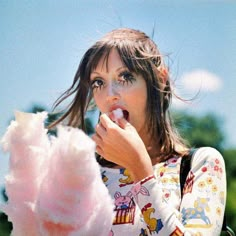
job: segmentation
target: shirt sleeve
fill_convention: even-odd
[[[187,177],[183,193],[183,198],[178,200],[180,201],[179,208],[174,206],[173,204],[161,201],[162,191],[162,187],[154,176],[151,176],[137,183],[132,189],[136,202],[140,209],[144,220],[151,234],[157,234],[174,236],[187,235],[220,235],[225,207],[226,197],[226,177],[224,160],[221,154],[216,149],[207,147],[198,149],[192,158],[191,169]]]

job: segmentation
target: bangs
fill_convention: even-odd
[[[95,69],[96,69],[98,65],[101,60],[102,59],[103,59],[102,64],[103,67],[105,63],[105,65],[107,70],[108,70],[108,60],[110,53],[112,49],[112,47],[110,47],[103,45],[105,46],[96,49],[93,54],[90,58],[89,63],[89,68],[88,68],[91,74]]]
[[[149,70],[153,56],[142,55],[141,50],[136,47],[133,46],[129,40],[119,40],[119,42],[116,41],[118,40],[113,40],[115,41],[103,43],[103,45],[97,45],[94,48],[93,52],[89,59],[87,66],[87,72],[92,73],[97,67],[100,61],[103,60],[102,62],[102,66],[106,66],[107,71],[108,69],[108,62],[109,56],[111,52],[114,48],[118,53],[123,64],[123,65],[127,67],[129,71],[138,74],[143,74],[143,72]],[[151,60],[146,60],[149,59]]]
[[[145,54],[142,47],[138,41],[133,42],[133,41],[128,40],[124,40],[118,44],[116,48],[120,56],[121,60],[124,64],[129,70],[131,72],[133,72],[137,74],[143,74],[141,75],[147,74],[144,72],[148,72],[152,63],[153,54]]]

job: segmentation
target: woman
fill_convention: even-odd
[[[70,96],[74,95],[74,99],[62,117],[53,124],[54,126],[63,120],[68,119],[68,125],[85,128],[85,114],[93,100],[101,113],[93,139],[95,143],[103,179],[111,195],[114,199],[115,209],[115,215],[111,235],[150,235],[154,234],[163,235],[220,235],[226,199],[226,178],[224,161],[220,153],[215,149],[208,147],[198,149],[194,154],[189,174],[186,181],[183,197],[181,197],[179,174],[181,158],[188,154],[189,150],[173,127],[169,114],[169,107],[172,95],[172,90],[167,68],[163,62],[163,58],[154,42],[144,33],[134,29],[121,28],[110,32],[88,49],[81,61],[72,85],[56,102],[56,106]],[[121,116],[116,114],[122,111]]]

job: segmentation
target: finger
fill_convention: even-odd
[[[95,130],[95,131],[98,136],[100,136],[101,140],[103,138],[106,133],[106,130],[104,126],[100,123],[96,125]]]
[[[103,142],[99,135],[95,134],[91,137],[92,139],[96,144],[96,152],[101,156],[105,155],[104,154],[102,147],[103,143]]]
[[[123,129],[133,129],[134,128],[125,118],[121,118],[119,119],[118,120],[118,125]]]
[[[111,112],[107,114],[108,118],[110,118],[111,121],[113,121],[113,122],[109,122],[104,115],[104,117],[102,117],[102,121],[106,123],[103,123],[106,125],[107,123],[107,128],[109,128],[113,127],[114,124],[118,125],[120,128],[124,129],[125,126],[126,128],[126,124],[129,123],[124,117],[115,117],[117,116],[113,113],[115,112]]]
[[[102,144],[102,140],[100,136],[97,134],[95,134],[91,137],[92,139],[96,144],[96,146],[101,145]]]
[[[100,122],[106,130],[107,129],[108,129],[115,126],[114,122],[112,121],[108,115],[104,113],[104,115],[103,113],[100,117]]]
[[[97,145],[96,148],[96,153],[101,156],[103,157],[104,155],[104,153],[101,147]]]

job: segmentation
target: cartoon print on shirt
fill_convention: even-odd
[[[179,177],[169,176],[171,177],[166,178],[168,177],[165,177],[161,178],[160,182],[163,186],[164,187],[170,186],[169,187],[169,188],[176,187],[176,189],[179,185]]]
[[[127,178],[120,178],[119,181],[121,184],[118,186],[123,187],[127,185],[132,184],[133,184],[133,179],[132,181],[131,176],[127,169],[120,169],[120,174],[122,174]]]
[[[223,206],[225,203],[225,192],[224,191],[220,191],[219,194],[220,202]]]
[[[218,206],[215,208],[215,211],[216,215],[221,216],[222,216],[223,213],[224,215],[224,211],[222,207]],[[222,228],[222,221],[218,220],[217,221],[216,219],[215,224],[217,227],[216,231],[219,231],[217,230]]]
[[[180,199],[179,164],[182,158],[178,158],[177,163],[174,161],[168,164],[173,167],[168,167],[165,161],[154,166],[154,176],[150,179],[146,179],[134,184],[128,184],[133,181],[129,177],[129,173],[125,169],[114,171],[110,171],[106,168],[102,169],[102,173],[106,184],[114,184],[116,186],[112,188],[110,192],[114,199],[115,213],[113,230],[114,236],[127,227],[127,235],[145,236],[150,235],[167,235],[165,230],[169,227],[169,223],[159,216],[158,204],[165,204],[169,206],[173,204],[177,207]],[[206,230],[214,235],[218,235],[221,229],[222,219],[226,198],[226,193],[224,187],[216,176],[221,172],[216,169],[224,168],[223,164],[220,160],[221,165],[217,163],[216,158],[210,159],[206,158],[205,162],[193,162],[193,167],[188,174],[185,184],[185,198],[186,202],[185,209],[175,212],[177,219],[184,225],[186,232],[194,232],[195,235],[207,235]],[[182,236],[181,227],[175,225],[168,234],[172,236]],[[153,187],[157,187],[160,194],[158,200],[152,196]],[[195,156],[197,159],[202,160],[199,156],[202,152],[198,152]],[[206,173],[202,173],[202,167],[208,168]],[[219,188],[213,195],[212,190],[216,190],[215,185]],[[196,197],[201,190],[201,199]],[[175,165],[177,169],[176,172],[172,174]],[[162,177],[159,175],[161,169],[163,173]],[[159,228],[163,225],[157,234],[159,224]],[[223,172],[223,179],[226,172]],[[126,201],[122,202],[123,197]],[[173,187],[176,183],[177,187]],[[147,204],[151,204],[150,208]],[[216,166],[215,171],[213,166]],[[114,179],[114,172],[116,175]]]
[[[201,192],[206,192],[207,190],[207,183],[206,185],[205,181],[200,181],[199,183],[198,181],[197,188],[198,186],[198,191]]]
[[[162,202],[164,202],[168,203],[169,200],[171,195],[171,190],[167,189],[162,189]]]
[[[205,211],[209,212],[210,210],[208,203],[210,199],[208,198],[202,198],[198,197],[197,200],[195,200],[193,208],[183,208],[181,212],[182,214],[183,224],[187,227],[191,226],[192,227],[210,227],[211,225],[211,223],[208,217],[207,216]],[[191,220],[192,224],[188,224]]]
[[[161,177],[168,173],[169,174],[176,174],[176,170],[180,164],[177,160],[179,159],[177,157],[173,157],[169,159],[164,163],[165,164],[161,167],[160,167],[157,173],[157,175],[159,175]]]
[[[216,176],[220,179],[222,178],[223,170],[220,164],[219,158],[218,160],[217,158],[214,160],[206,161],[204,165],[201,170],[203,171],[201,172],[209,172],[207,173],[211,176]]]
[[[220,179],[222,178],[223,170],[220,164],[219,158],[218,160],[217,158],[213,161],[215,162],[211,162],[211,166],[214,172],[219,179]]]
[[[148,234],[147,229],[145,229],[141,228],[141,234],[140,232],[139,236],[148,236]]]
[[[163,165],[159,167],[156,171],[157,176],[161,176],[160,177],[158,180],[162,187],[162,202],[168,203],[169,200],[171,195],[173,194],[175,195],[179,188],[179,181],[178,169],[180,164],[177,157],[175,156],[164,162]]]
[[[120,192],[116,192],[114,196],[115,198],[115,204],[117,209],[126,209],[128,208],[131,201],[131,199],[132,193],[129,191],[126,196],[122,196]]]
[[[149,203],[147,204],[143,207],[141,211],[143,215],[144,219],[144,220],[146,223],[151,234],[154,232],[158,233],[162,228],[163,226],[161,219],[151,218],[151,214],[155,212],[155,209],[151,207],[152,205],[153,204]]]
[[[172,236],[183,236],[183,232],[180,230],[178,226],[176,226],[175,230],[169,235]]]
[[[215,183],[213,186],[212,184],[211,191],[212,189],[212,194],[215,195],[217,195],[218,189],[218,187]]]
[[[106,184],[107,180],[108,182],[108,177],[105,175],[106,171],[103,171],[101,174],[103,182]]]
[[[164,166],[168,166],[170,168],[176,168],[178,164],[177,159],[178,161],[178,157],[175,156],[171,158],[166,160],[165,164],[164,165]],[[170,171],[169,173],[171,173]]]
[[[207,177],[206,180],[203,180],[199,181],[197,187],[199,192],[206,193],[210,193],[212,190],[213,182],[212,177]]]
[[[183,190],[183,194],[190,193],[192,192],[194,181],[195,176],[192,171],[190,171],[186,179]]]
[[[132,189],[132,193],[138,203],[138,194],[140,194],[146,196],[150,196],[150,194],[147,188],[140,184],[135,185]]]
[[[216,196],[218,193],[219,195],[219,189],[217,185],[217,183],[213,182],[213,180],[211,176],[208,177],[204,180],[199,181],[197,185],[198,191],[202,193],[204,193],[204,192],[208,194],[209,193],[211,193]],[[222,203],[223,205],[224,203],[224,202]],[[220,195],[219,197],[221,198]],[[221,201],[222,202],[222,198]]]
[[[127,194],[122,196],[120,192],[116,192],[114,195],[115,201],[115,208],[114,210],[116,214],[114,219],[113,224],[121,224],[134,223],[135,208],[135,204],[133,200],[131,191],[130,190]]]

